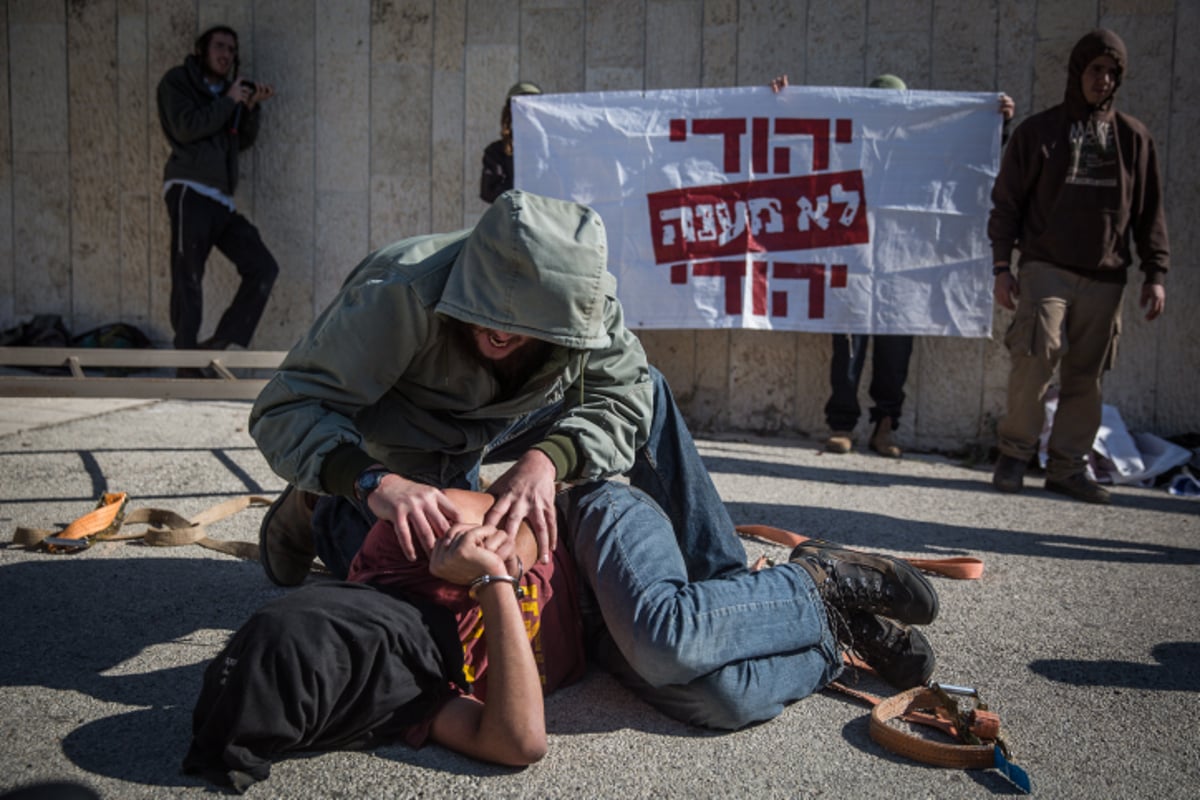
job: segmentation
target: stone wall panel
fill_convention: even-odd
[[[118,108],[117,29],[115,0],[70,5],[67,23],[68,81],[68,132],[71,172],[71,255],[72,329],[82,331],[119,317],[122,286],[119,280],[119,159],[117,114]]]
[[[430,209],[433,230],[439,231],[456,230],[464,225],[463,200],[473,183],[478,186],[479,167],[472,169],[463,146],[462,132],[465,124],[464,99],[464,69],[466,6],[465,0],[437,3],[434,27],[431,124]]]
[[[584,91],[585,18],[581,2],[555,7],[528,8],[528,4],[522,5],[519,68],[519,79],[535,81],[546,93],[567,93]],[[503,94],[494,101],[495,126],[498,131],[500,109],[503,104]]]
[[[610,0],[604,3],[588,2],[585,12],[585,86],[587,91],[639,90],[644,88],[645,74],[644,55],[646,30],[641,0]]]
[[[9,68],[11,115],[12,124],[13,190],[13,313],[18,320],[37,313],[58,313],[71,326],[70,215],[70,186],[67,41],[65,5],[24,2],[9,3]]]
[[[8,69],[0,73],[0,331],[16,325],[14,300],[15,292],[15,262],[13,246],[13,156],[11,144],[11,107]],[[7,6],[0,6],[0,64],[7,64],[9,60],[9,14]]]
[[[646,89],[681,88],[699,86],[701,75],[703,16],[703,6],[690,0],[648,0],[646,8]]]
[[[35,314],[48,313],[61,315],[70,326],[71,310],[70,240],[62,235],[70,229],[70,166],[63,152],[23,152],[15,160],[13,173],[14,219],[14,254],[13,265],[15,273],[13,297],[15,317],[20,321]]]
[[[700,85],[707,88],[733,86],[737,85],[737,52],[738,0],[703,0],[702,76]]]
[[[513,0],[483,4],[478,0],[471,0],[467,5],[466,28],[466,48],[464,56],[464,106],[465,122],[463,134],[463,205],[464,225],[472,225],[487,206],[479,197],[478,179],[482,154],[488,143],[498,138],[500,116],[508,89],[521,77],[521,3]]]
[[[805,71],[807,27],[807,3],[784,0],[742,0],[739,5],[738,26],[737,81],[739,85],[766,85],[776,75],[787,73],[796,77],[799,83],[805,81]]]
[[[1167,434],[1200,429],[1194,398],[1200,393],[1192,343],[1200,340],[1200,316],[1186,312],[1200,299],[1200,281],[1191,265],[1200,167],[1190,158],[1200,121],[1195,103],[1200,5],[1167,0],[851,0],[840,2],[765,0],[422,0],[102,0],[80,3],[10,0],[0,14],[0,221],[0,324],[46,309],[89,322],[115,315],[141,325],[160,342],[169,341],[168,224],[161,197],[161,171],[168,151],[157,120],[155,89],[164,71],[180,63],[202,28],[223,21],[240,32],[244,75],[273,82],[280,94],[266,106],[261,140],[244,158],[238,205],[259,227],[284,269],[255,346],[288,346],[335,293],[347,273],[371,249],[403,237],[473,224],[485,207],[477,196],[481,153],[497,135],[505,91],[517,79],[535,80],[550,92],[762,85],[784,71],[796,85],[859,85],[880,72],[895,72],[915,88],[1007,91],[1017,103],[1017,121],[1062,99],[1069,50],[1082,33],[1100,23],[1118,29],[1131,49],[1131,64],[1119,105],[1148,123],[1160,146],[1174,256],[1165,319],[1146,324],[1137,305],[1138,275],[1128,290],[1119,369],[1106,378],[1106,394],[1133,427]],[[830,350],[828,334],[724,330],[642,331],[648,355],[669,378],[692,424],[705,431],[774,431],[824,436]],[[1001,341],[1011,312],[996,309],[992,340],[922,339],[913,355],[899,440],[907,448],[987,451],[1004,406],[1009,359]],[[238,282],[229,263],[216,254],[210,259],[205,334]],[[862,405],[869,408],[869,371],[863,380]]]
[[[931,89],[958,91],[980,91],[992,88],[996,78],[996,23],[997,11],[994,1],[980,0],[969,4],[956,0],[935,0],[932,16],[932,62]]]
[[[793,82],[816,86],[862,86],[869,80],[864,74],[865,65],[867,0],[848,0],[835,3],[810,3],[807,24],[806,68],[803,75],[791,76]]]

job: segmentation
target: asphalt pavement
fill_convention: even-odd
[[[831,456],[810,440],[702,438],[699,447],[736,522],[768,524],[866,549],[913,557],[976,556],[986,565],[980,581],[933,580],[941,599],[941,616],[925,630],[939,655],[935,680],[976,687],[1000,716],[1013,760],[1029,772],[1036,796],[1072,798],[1194,798],[1200,775],[1200,499],[1175,497],[1160,489],[1115,488],[1112,507],[1091,506],[1046,493],[1035,479],[1016,497],[992,492],[988,465],[967,465],[941,456],[910,454],[896,462],[864,452]],[[55,528],[88,511],[103,491],[129,492],[132,507],[169,508],[190,516],[236,495],[278,493],[283,487],[246,434],[247,402],[0,400],[0,792],[37,781],[65,780],[87,785],[104,798],[203,797],[213,789],[179,772],[203,668],[254,609],[285,592],[269,583],[257,564],[194,546],[155,549],[136,542],[102,542],[77,555],[49,555],[8,545],[16,526]],[[795,703],[774,721],[734,733],[713,733],[676,723],[641,703],[604,673],[593,669],[582,682],[547,699],[550,748],[542,762],[521,771],[482,764],[434,746],[306,755],[277,762],[269,780],[248,792],[259,798],[528,797],[981,797],[1016,793],[997,772],[934,768],[888,754],[868,737],[868,708],[841,695],[823,693]],[[211,527],[213,538],[255,541],[262,510],[249,509]],[[787,555],[784,548],[747,540],[747,557]]]

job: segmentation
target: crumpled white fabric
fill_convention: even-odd
[[[1152,486],[1155,477],[1189,462],[1193,455],[1191,451],[1152,434],[1144,432],[1129,433],[1117,407],[1103,403],[1101,424],[1097,432],[1088,466],[1088,476],[1100,483],[1146,486]],[[1039,443],[1039,462],[1044,469],[1047,462],[1047,445],[1058,400],[1057,392],[1047,392],[1045,403],[1045,420]]]

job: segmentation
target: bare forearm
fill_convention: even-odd
[[[488,652],[488,696],[479,723],[479,738],[486,747],[499,746],[503,750],[496,759],[510,763],[531,763],[540,759],[546,751],[545,722],[541,684],[517,598],[508,583],[495,583],[482,588],[478,595],[483,616]]]

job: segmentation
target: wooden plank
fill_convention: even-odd
[[[0,376],[0,397],[27,397],[146,398],[212,400],[228,399],[255,400],[267,382],[265,379],[189,379],[122,377],[118,378],[100,377],[75,378],[71,377],[44,377]]]
[[[118,367],[145,368],[184,367],[200,368],[217,365],[227,368],[277,368],[287,351],[243,351],[98,348],[4,347],[0,347],[0,365],[24,367],[29,366],[64,366],[73,359],[82,368]]]

